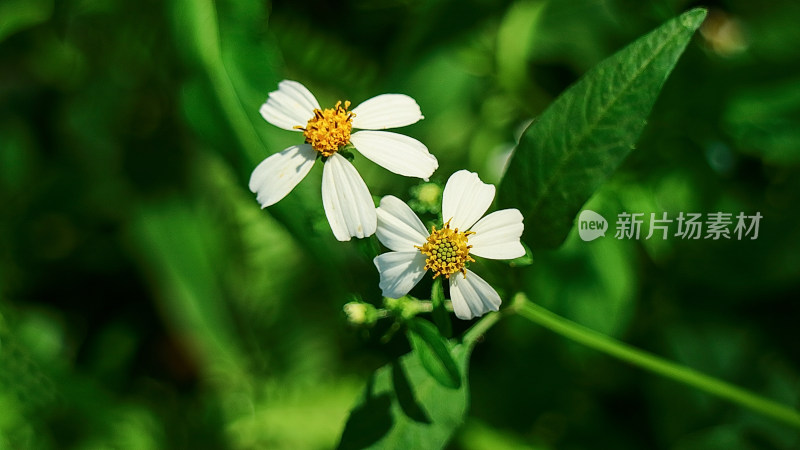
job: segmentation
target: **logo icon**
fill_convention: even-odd
[[[608,223],[604,217],[594,211],[588,210],[584,210],[580,213],[578,222],[580,238],[584,241],[591,241],[601,236],[604,236],[608,228]]]

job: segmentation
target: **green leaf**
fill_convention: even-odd
[[[574,217],[580,208],[620,164],[633,148],[646,123],[646,119],[664,83],[693,34],[706,16],[705,9],[694,9],[670,21],[599,64],[558,98],[523,134],[499,189],[501,205],[519,208],[527,219],[523,239],[535,248],[555,247],[563,241],[572,226]]]
[[[443,337],[448,338],[452,337],[452,327],[450,314],[446,307],[442,283],[441,278],[437,278],[433,283],[431,295],[431,299],[433,308],[432,313],[432,317],[439,331]]]
[[[438,382],[444,386],[455,389],[459,388],[461,384],[460,371],[451,354],[445,339],[440,334],[436,327],[426,320],[415,318],[408,322],[408,337],[414,352],[419,358],[422,365]]]
[[[363,397],[351,413],[344,430],[338,448],[342,450],[369,448],[394,449],[423,448],[435,449],[444,447],[457,427],[462,424],[467,411],[468,395],[466,384],[466,375],[459,390],[441,386],[422,366],[419,359],[411,352],[393,363],[381,367],[370,378]],[[471,347],[465,344],[454,347],[453,354],[463,374],[465,371]]]
[[[445,447],[457,427],[463,424],[468,408],[467,366],[472,349],[477,341],[501,316],[497,313],[490,313],[482,318],[465,333],[461,344],[453,347],[452,354],[461,374],[461,388],[453,389],[442,386],[423,368],[419,359],[412,353],[407,354],[395,361],[380,368],[370,377],[363,396],[352,410],[339,443],[339,449],[358,449],[369,448],[392,449],[409,449],[413,448],[436,449]]]
[[[524,267],[533,264],[533,258],[529,246],[522,242],[523,248],[525,249],[525,253],[523,256],[513,259],[508,262],[511,267]]]

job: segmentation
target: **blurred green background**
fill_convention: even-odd
[[[369,331],[349,328],[341,310],[353,294],[379,304],[378,275],[371,261],[378,241],[336,243],[323,216],[320,198],[320,164],[285,200],[263,212],[246,186],[251,171],[263,157],[301,141],[299,135],[268,125],[257,110],[282,78],[302,81],[326,107],[341,99],[359,102],[383,92],[407,93],[416,99],[427,119],[401,131],[426,143],[441,163],[433,181],[443,182],[455,169],[468,168],[496,184],[516,137],[556,96],[596,63],[666,20],[693,6],[710,7],[709,17],[668,80],[636,150],[587,205],[611,220],[620,212],[760,212],[763,216],[758,240],[620,241],[609,236],[586,244],[573,234],[559,250],[535,252],[532,266],[510,269],[503,263],[482,263],[478,271],[497,286],[525,290],[532,300],[584,325],[795,407],[800,399],[798,333],[800,278],[800,26],[800,3],[788,0],[761,5],[743,0],[705,2],[602,0],[496,2],[487,0],[295,2],[184,0],[2,0],[0,14],[0,448],[333,448],[369,372],[409,349],[401,334],[384,345],[385,323]],[[514,316],[495,326],[474,352],[470,370],[472,403],[469,416],[449,446],[454,449],[552,448],[669,449],[798,448],[798,434],[783,425],[580,347]],[[374,195],[412,196],[415,181],[394,175],[357,155],[355,162]],[[425,296],[425,283],[413,292]]]

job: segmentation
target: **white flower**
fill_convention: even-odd
[[[270,123],[283,129],[302,132],[305,138],[305,144],[292,146],[267,158],[256,167],[250,178],[249,187],[263,208],[274,204],[283,198],[308,174],[317,158],[321,156],[325,162],[322,181],[322,196],[325,212],[335,237],[341,241],[348,241],[353,236],[360,238],[372,235],[376,228],[376,211],[368,188],[352,164],[337,152],[350,143],[365,157],[395,173],[427,180],[439,165],[436,159],[421,142],[400,134],[378,130],[409,125],[422,119],[420,108],[412,98],[402,94],[385,94],[370,98],[349,112],[350,101],[339,102],[332,108],[322,109],[314,96],[301,83],[285,80],[280,82],[278,90],[270,93],[268,99],[260,109],[261,115]],[[355,127],[365,131],[352,132]]]
[[[442,200],[443,227],[437,230],[435,225],[429,233],[421,221],[405,203],[393,196],[384,196],[377,211],[377,238],[392,251],[376,256],[374,262],[380,274],[380,287],[384,297],[398,298],[407,294],[421,279],[428,269],[434,272],[434,278],[442,275],[449,280],[452,304],[456,316],[461,319],[470,319],[498,309],[501,302],[499,295],[489,284],[466,267],[467,262],[474,262],[471,255],[492,259],[511,259],[523,256],[525,252],[520,240],[523,229],[523,217],[518,209],[507,209],[494,212],[481,218],[490,206],[495,194],[495,186],[481,182],[477,174],[462,169],[450,176],[444,190]]]

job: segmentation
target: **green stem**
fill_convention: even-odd
[[[492,312],[484,316],[464,333],[462,340],[464,344],[471,345],[484,334],[503,317],[507,315],[504,310],[500,312]]]
[[[567,338],[639,367],[735,403],[798,428],[800,428],[800,413],[794,409],[763,397],[726,382],[635,348],[557,315],[529,301],[524,294],[519,293],[510,309],[525,318]]]

